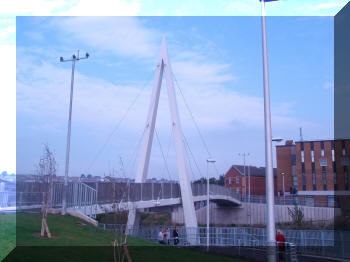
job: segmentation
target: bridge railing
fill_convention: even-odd
[[[180,198],[181,196],[181,192],[179,183],[141,183],[109,182],[93,182],[89,183],[71,182],[68,185],[67,207],[81,207],[88,206],[92,203],[103,204],[125,202],[148,201],[155,201],[163,199]],[[42,203],[42,193],[45,192],[45,187],[44,183],[38,182],[20,182],[17,188],[17,192],[20,192],[21,196],[18,198],[21,204],[28,203],[33,203],[37,204]],[[62,206],[63,182],[55,182],[51,191],[51,207],[58,208]],[[211,184],[210,187],[210,195],[223,195],[239,199],[239,197],[234,191],[222,186]],[[207,188],[206,184],[192,184],[192,191],[194,196],[206,195]]]
[[[97,191],[92,187],[84,183],[76,182],[68,182],[67,197],[67,208],[79,209],[85,214],[94,217],[96,216],[97,200]],[[17,191],[15,194],[16,198],[15,205],[19,210],[26,207],[31,207],[40,208],[44,201],[45,196],[47,191],[47,187],[45,190],[45,184],[40,182],[29,183],[25,183],[21,182],[17,187]],[[49,204],[50,208],[58,208],[62,207],[63,192],[63,188],[64,184],[60,182],[56,182],[52,184],[51,194]]]
[[[214,184],[210,184],[209,187],[210,196],[211,195],[217,195],[226,196],[230,197],[235,198],[238,200],[241,198],[239,194],[238,194],[232,190],[223,186],[218,185]],[[207,195],[207,185],[205,184],[197,183],[193,183],[192,186],[192,190],[193,196],[198,196]]]
[[[182,196],[181,195],[179,184],[175,183],[124,183],[102,182],[97,183],[88,183],[92,186],[97,190],[97,198],[98,204],[125,202],[148,201],[154,200],[155,201],[162,199],[178,198]]]

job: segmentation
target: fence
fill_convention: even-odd
[[[295,204],[304,206],[321,207],[338,207],[336,202],[334,201],[324,201],[318,200],[308,201],[308,199],[303,196],[293,196],[289,195],[284,197],[283,196],[277,197],[274,198],[274,201],[275,205],[295,205]],[[266,196],[262,195],[255,195],[247,196],[239,195],[237,198],[241,200],[242,202],[261,203],[266,203]]]
[[[303,254],[314,255],[328,257],[334,257],[344,259],[350,259],[350,249],[345,247],[350,246],[350,232],[346,231],[320,230],[283,230],[286,240],[295,248],[298,253]],[[209,240],[210,246],[219,246],[226,247],[230,246],[241,247],[252,247],[259,248],[267,246],[266,237],[266,228],[242,227],[210,227],[209,232]],[[122,233],[128,233],[144,239],[157,242],[159,233],[161,229],[169,229],[172,237],[172,232],[175,226],[159,226],[147,227],[141,226],[133,228],[127,228],[126,225],[106,224],[99,224],[99,227],[109,231],[116,231]],[[195,239],[195,246],[206,246],[207,242],[207,231],[206,227],[190,228],[182,227],[178,227],[179,243],[180,246],[186,246],[190,245],[189,239]],[[170,242],[172,245],[175,241],[171,236]]]
[[[16,207],[16,192],[10,191],[2,191],[4,192],[0,192],[0,208]]]

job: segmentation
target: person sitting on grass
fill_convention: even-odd
[[[158,234],[158,241],[160,244],[164,244],[164,238],[163,231],[161,228]]]
[[[176,226],[175,229],[174,228],[173,233],[174,245],[177,245],[179,242],[178,228]]]
[[[166,233],[166,240],[168,245],[170,245],[170,241],[171,235],[170,234],[170,230],[171,229],[167,228]]]

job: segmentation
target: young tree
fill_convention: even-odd
[[[294,223],[300,227],[303,224],[304,220],[304,214],[302,209],[296,204],[294,204],[294,208],[293,209],[288,207],[288,211],[289,215]]]
[[[52,188],[53,184],[52,177],[56,175],[56,171],[57,167],[55,159],[47,144],[44,146],[43,155],[39,162],[39,174],[43,182],[44,188],[43,197],[42,216],[41,237],[44,237],[46,232],[48,238],[51,238],[51,234],[47,222],[47,218],[48,210],[52,200],[51,197]]]
[[[126,232],[123,232],[122,227],[118,235],[118,230],[115,230],[113,245],[113,256],[114,262],[124,262],[126,257],[128,262],[132,262],[127,246],[127,236]],[[122,204],[122,200],[126,201],[126,195],[128,191],[128,187],[130,186],[129,181],[125,187],[123,192],[117,192],[116,185],[114,169],[113,168],[113,172],[109,175],[113,178],[112,180],[113,188],[112,186],[113,198],[114,223],[116,228],[121,221],[118,221],[121,217],[123,211]],[[125,173],[124,166],[121,156],[119,161],[120,169],[120,174],[126,178]],[[117,199],[121,196],[120,200]]]

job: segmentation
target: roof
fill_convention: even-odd
[[[350,140],[350,138],[344,138],[342,139],[315,139],[303,140],[295,141],[295,143],[311,142],[320,142],[324,141],[322,142],[329,141],[343,141],[343,140],[345,141]]]
[[[265,177],[265,167],[247,166],[246,167],[246,175],[248,175],[248,169],[250,169],[250,176]],[[243,175],[244,175],[244,166],[242,165],[233,165],[232,168],[234,168],[238,171]],[[277,176],[277,168],[273,168],[274,177]]]

